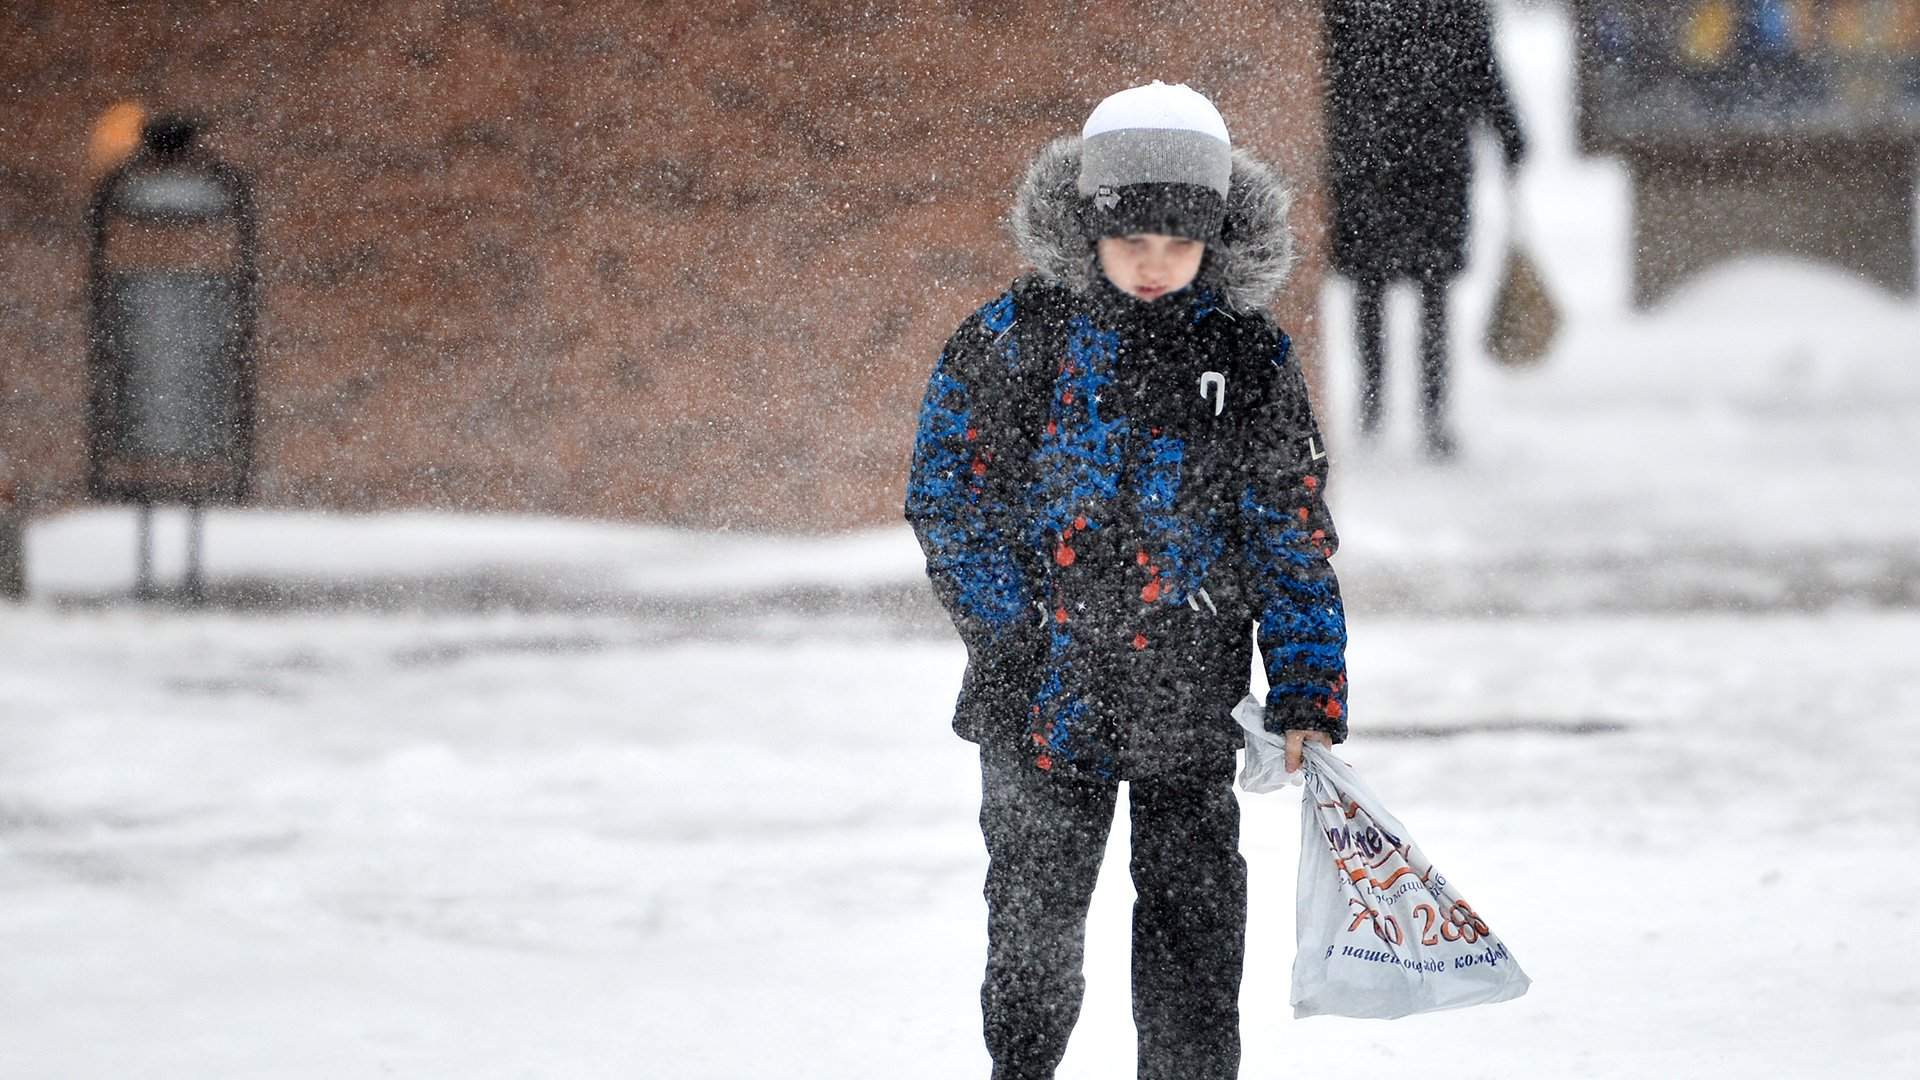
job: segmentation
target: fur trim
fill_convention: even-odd
[[[1075,293],[1087,292],[1095,280],[1094,246],[1086,236],[1081,219],[1081,197],[1077,191],[1081,139],[1071,136],[1058,138],[1044,147],[1031,163],[1016,192],[1007,224],[1016,248],[1044,277],[1058,281]]]
[[[1278,174],[1242,150],[1235,149],[1225,220],[1220,239],[1210,246],[1202,282],[1218,290],[1226,307],[1246,313],[1267,307],[1286,284],[1295,260],[1294,242],[1287,220],[1293,194]],[[1082,198],[1077,191],[1081,139],[1069,135],[1050,142],[1032,161],[1017,191],[1007,224],[1017,249],[1044,276],[1079,294],[1089,291],[1099,277],[1095,248],[1082,223]]]

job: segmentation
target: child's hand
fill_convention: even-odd
[[[1298,770],[1303,762],[1303,744],[1309,740],[1329,749],[1333,746],[1330,736],[1325,732],[1316,730],[1290,729],[1285,732],[1285,744],[1286,772],[1292,773]]]

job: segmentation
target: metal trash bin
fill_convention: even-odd
[[[251,489],[255,423],[255,335],[257,320],[256,218],[250,185],[240,173],[197,147],[198,124],[169,116],[147,123],[138,152],[99,183],[89,207],[90,261],[88,492],[96,499],[137,503],[141,509],[140,592],[151,594],[150,512],[155,502],[183,503],[191,510],[187,592],[196,599],[202,591],[199,557],[202,505],[243,501]]]

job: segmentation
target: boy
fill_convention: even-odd
[[[1247,690],[1255,628],[1270,686],[1264,726],[1287,737],[1289,768],[1297,768],[1301,741],[1337,742],[1345,736],[1344,613],[1329,561],[1337,542],[1324,500],[1327,459],[1288,340],[1262,310],[1284,282],[1292,258],[1285,188],[1262,164],[1231,148],[1225,123],[1204,95],[1158,82],[1109,96],[1091,114],[1080,137],[1055,140],[1030,167],[1013,208],[1014,241],[1037,268],[968,319],[950,339],[928,383],[904,507],[926,553],[929,574],[970,653],[954,728],[981,748],[989,952],[981,1003],[994,1080],[1052,1077],[1080,1008],[1085,917],[1122,779],[1128,782],[1133,851],[1133,995],[1140,1078],[1233,1078],[1239,1065],[1238,1002],[1246,904],[1233,777],[1240,732],[1230,712]]]

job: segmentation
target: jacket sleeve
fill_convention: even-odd
[[[1039,618],[1032,604],[1032,590],[1014,549],[1017,535],[1009,510],[988,478],[995,465],[993,443],[1006,426],[1007,356],[1012,355],[1013,293],[1009,293],[972,315],[949,339],[926,387],[912,454],[904,511],[917,534],[936,593],[968,646],[985,645]]]
[[[1269,685],[1264,720],[1266,729],[1277,734],[1291,728],[1325,731],[1338,743],[1346,737],[1345,619],[1338,583],[1329,561],[1339,542],[1324,498],[1329,465],[1302,376],[1285,335],[1275,332],[1263,349],[1271,360],[1258,363],[1257,396],[1246,438],[1245,467],[1238,506],[1244,577],[1257,626],[1257,639]]]
[[[1519,165],[1526,153],[1526,141],[1516,110],[1499,66],[1492,38],[1491,12],[1479,5],[1471,14],[1470,70],[1469,75],[1483,117],[1494,130],[1501,142],[1505,159],[1510,167]]]

